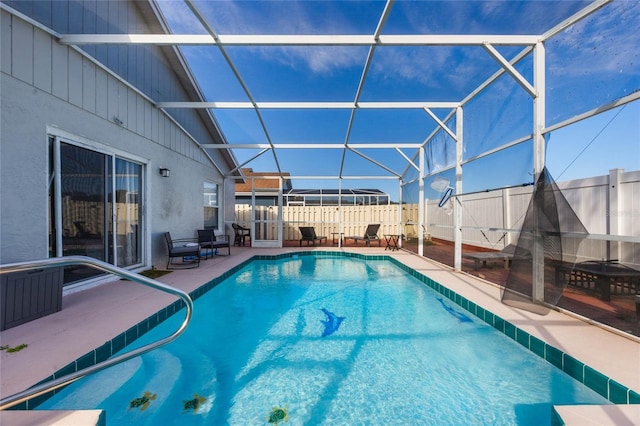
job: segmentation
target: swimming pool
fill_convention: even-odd
[[[108,424],[272,424],[287,419],[289,424],[479,424],[530,425],[550,424],[552,404],[608,404],[607,400],[428,286],[390,261],[328,256],[298,256],[277,260],[256,260],[236,271],[197,300],[193,320],[188,330],[175,342],[160,349],[74,383],[40,405],[41,409],[106,409]],[[137,347],[171,331],[182,318],[179,314],[160,324],[134,343]]]

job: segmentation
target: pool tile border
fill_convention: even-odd
[[[231,276],[254,261],[267,260],[276,260],[308,256],[341,258],[348,257],[365,260],[388,261],[480,319],[490,325],[516,342],[561,370],[615,404],[640,404],[640,394],[608,377],[580,361],[520,329],[514,325],[411,268],[394,258],[387,255],[371,255],[347,252],[325,251],[301,251],[272,255],[256,255],[233,267],[188,294],[194,301]],[[64,376],[106,360],[183,308],[184,304],[181,300],[177,300],[99,347],[82,356],[43,380],[39,384]],[[59,389],[27,401],[11,408],[20,410],[33,409],[59,391]]]
[[[442,294],[446,297],[532,352],[547,361],[567,374],[615,404],[638,404],[640,394],[608,377],[571,356],[552,346],[470,301],[451,290],[445,288],[424,275],[416,271],[393,258],[387,258],[402,270],[409,273],[434,290]]]

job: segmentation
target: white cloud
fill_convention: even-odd
[[[311,16],[312,11],[305,6],[305,2],[291,1],[282,3],[287,7],[285,14],[281,9],[262,8],[256,9],[243,7],[242,2],[213,2],[207,3],[207,14],[215,17],[213,25],[215,30],[222,34],[228,33],[241,34],[313,34],[317,33],[315,22],[319,19]],[[330,74],[336,70],[359,65],[364,61],[361,55],[354,54],[354,49],[345,47],[316,46],[312,47],[281,47],[258,47],[250,49],[249,53],[259,55],[262,60],[271,61],[286,65],[294,69],[305,68],[315,73],[324,74]],[[344,33],[345,22],[340,16],[331,14],[331,10],[325,10],[325,14],[333,16],[328,21],[328,27],[322,28],[327,33]]]
[[[198,20],[188,7],[183,1],[167,0],[157,0],[161,10],[170,27],[172,32],[176,34],[205,34],[206,30],[202,26]]]
[[[638,28],[640,24],[640,2],[632,1],[618,1],[609,4],[586,19],[572,26],[549,41],[548,57],[549,69],[552,74],[570,76],[568,75],[580,76],[604,73],[615,73],[637,71],[637,58],[640,51],[640,31],[632,31],[631,28]]]
[[[638,25],[640,1],[616,1],[604,7],[586,20],[575,25],[549,43],[548,62],[550,72],[583,75],[587,73],[620,72],[627,62],[619,63],[621,58],[636,57],[640,43],[640,31],[628,31]],[[315,34],[321,21],[322,33],[349,33],[355,26],[334,9],[331,2],[312,2],[316,7],[309,7],[310,2],[300,1],[274,2],[275,6],[262,2],[209,1],[198,3],[202,13],[210,19],[212,27],[220,34],[276,34]],[[486,61],[486,54],[482,48],[465,49],[462,57],[450,48],[427,48],[377,49],[373,70],[379,78],[400,78],[421,83],[435,88],[460,87],[473,75],[487,74],[486,67],[490,64],[498,68],[495,63]],[[406,18],[413,31],[420,33],[441,32],[442,28],[463,28],[468,33],[480,32],[490,22],[501,21],[510,26],[527,16],[534,22],[541,22],[540,14],[548,12],[548,8],[525,2],[519,2],[507,8],[500,2],[479,2],[462,8],[468,13],[451,13],[447,15],[425,15],[430,8],[423,9],[423,13],[409,13],[402,3],[396,4],[392,13],[406,13]],[[338,71],[351,68],[361,72],[367,48],[317,46],[313,47],[282,47],[257,47],[237,51],[256,57],[266,63],[277,63],[298,71],[306,71],[328,77]],[[175,33],[199,33],[205,31],[185,4],[170,0],[158,0]],[[553,2],[555,10],[564,6],[561,2]],[[568,14],[568,10],[561,10],[559,15]],[[625,15],[629,21],[620,21]],[[246,7],[251,4],[257,7]]]

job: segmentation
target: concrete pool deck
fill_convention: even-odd
[[[577,317],[553,310],[543,316],[510,307],[501,303],[501,289],[477,277],[464,273],[455,272],[450,268],[406,251],[389,251],[376,247],[340,248],[323,246],[317,247],[270,249],[232,247],[231,256],[218,256],[201,262],[199,268],[177,270],[157,280],[183,290],[188,293],[255,255],[272,255],[310,250],[340,251],[371,255],[388,255],[512,324],[634,391],[640,393],[640,339],[592,324]],[[65,295],[61,312],[0,332],[0,345],[14,347],[23,344],[29,345],[24,349],[14,353],[0,352],[0,396],[4,398],[29,387],[99,346],[173,302],[175,298],[133,282],[117,280],[97,287]],[[626,419],[640,418],[640,405],[622,406],[632,414],[622,414]],[[607,410],[601,410],[605,417],[600,424],[621,424]]]

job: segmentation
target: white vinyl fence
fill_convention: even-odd
[[[363,236],[368,224],[381,224],[378,235],[398,233],[398,226],[399,218],[398,213],[399,205],[374,205],[370,206],[342,206],[340,211],[337,206],[284,206],[282,210],[283,226],[283,240],[300,240],[299,226],[314,226],[317,235],[331,238],[333,233],[341,232],[346,236]],[[239,203],[236,207],[236,218],[238,223],[248,225],[251,221],[251,209],[249,205]],[[263,220],[277,222],[276,208],[257,206],[257,213]],[[263,226],[258,229],[258,235],[265,239],[276,239],[277,229],[273,226]],[[340,231],[340,221],[344,225]]]
[[[578,251],[578,260],[594,259],[599,260],[616,260],[640,269],[640,171],[624,172],[615,168],[608,175],[556,183],[578,218],[591,236],[582,242]],[[462,209],[463,243],[490,248],[501,249],[510,243],[515,243],[530,202],[533,188],[530,186],[459,196]],[[439,200],[427,200],[425,214],[428,231],[433,237],[453,241],[453,215],[448,214],[446,210],[438,207]],[[565,237],[564,244],[577,244],[579,240]],[[612,241],[607,235],[616,236]]]
[[[640,269],[640,171],[625,172],[615,169],[608,175],[557,183],[563,195],[591,236],[581,244],[578,254],[581,259],[615,259]],[[453,215],[445,208],[438,207],[439,200],[427,200],[425,206],[425,229],[418,229],[418,204],[359,206],[342,206],[340,210],[335,206],[285,206],[282,211],[284,240],[296,240],[300,238],[298,226],[314,226],[317,234],[331,238],[332,233],[343,232],[345,236],[363,235],[368,224],[381,223],[379,234],[404,234],[409,238],[416,238],[427,233],[434,238],[453,241]],[[530,201],[533,187],[529,186],[465,195],[458,197],[462,210],[463,244],[499,249],[516,241]],[[236,205],[236,219],[238,223],[247,224],[251,223],[251,210],[249,205]],[[257,207],[260,218],[277,222],[275,208]],[[274,224],[258,229],[258,233],[275,240],[277,230]],[[575,239],[566,238],[565,244],[577,243]],[[606,235],[616,236],[617,241],[611,241]]]

